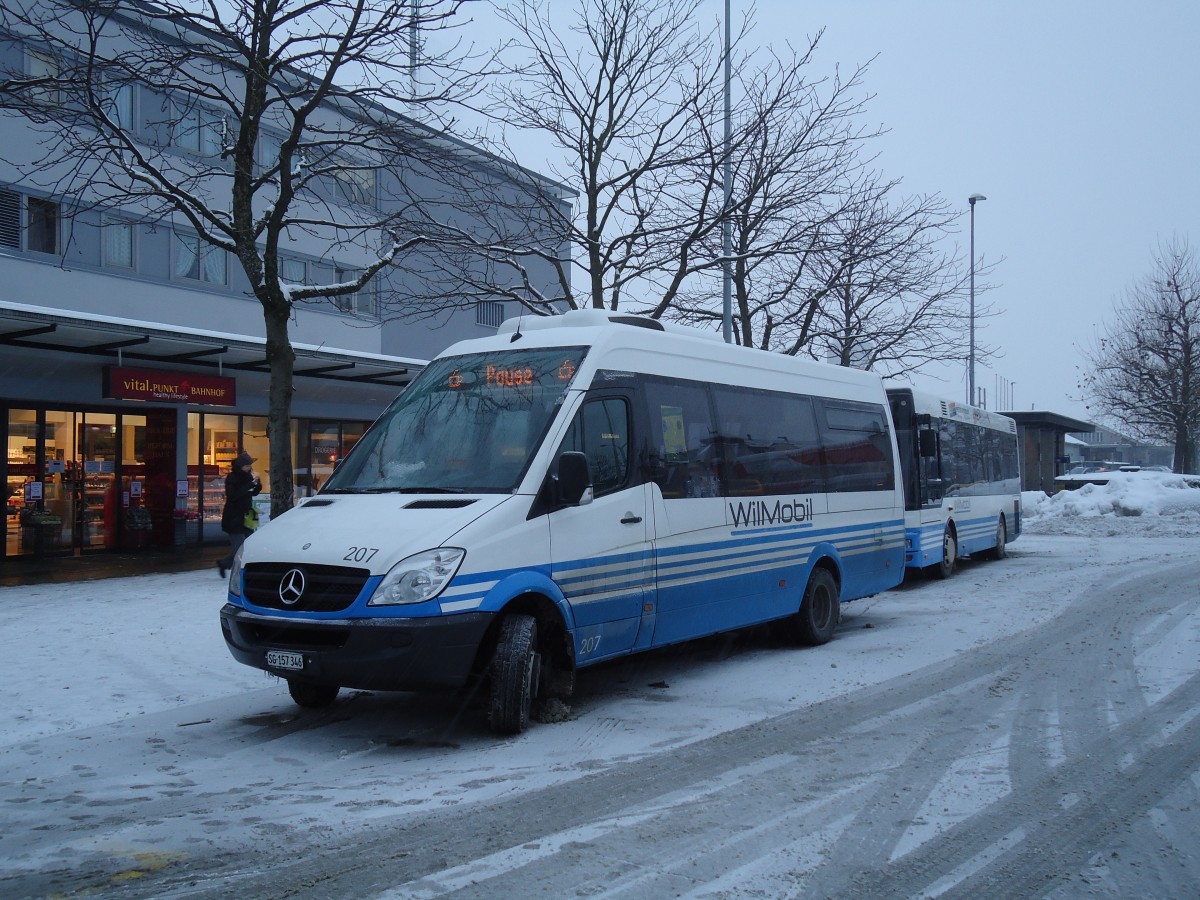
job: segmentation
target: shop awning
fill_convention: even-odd
[[[205,367],[220,374],[234,374],[240,371],[268,373],[265,338],[178,327],[107,316],[84,315],[64,310],[0,301],[0,345],[103,357],[120,365],[145,364],[182,364]],[[294,343],[296,377],[399,387],[407,385],[425,365],[425,361]]]

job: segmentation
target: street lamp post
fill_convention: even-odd
[[[968,404],[974,405],[976,401],[975,390],[975,259],[974,236],[974,219],[976,202],[987,199],[984,195],[977,193],[971,195],[968,199],[970,207],[970,274],[969,341],[968,392]]]
[[[730,0],[725,1],[725,11],[724,109],[724,163],[723,167],[724,189],[724,214],[722,224],[723,258],[723,338],[726,343],[733,343],[732,320],[732,264],[730,259],[732,252],[732,223],[730,207],[732,195],[732,174],[730,154],[731,138],[731,42],[730,30],[731,18]]]

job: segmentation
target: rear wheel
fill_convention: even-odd
[[[808,645],[818,645],[826,643],[832,638],[840,617],[840,605],[836,580],[827,569],[817,568],[813,572],[806,587],[799,610],[792,618],[791,632],[798,642]]]
[[[528,727],[531,706],[540,676],[539,669],[540,657],[536,650],[537,640],[537,625],[533,616],[521,614],[507,616],[501,623],[490,671],[491,681],[489,704],[489,724],[493,731],[503,734],[518,734]]]
[[[953,528],[948,525],[944,532],[942,544],[942,557],[940,562],[929,567],[930,574],[942,579],[948,579],[954,574],[957,562],[957,544],[956,535]]]
[[[995,546],[987,551],[985,555],[987,559],[1000,560],[1007,558],[1007,536],[1005,518],[1001,516],[998,523],[997,529]]]
[[[564,701],[570,700],[574,692],[576,674],[576,670],[572,665],[562,663],[556,664],[549,658],[543,658],[541,662],[542,677],[539,693],[543,698]]]
[[[340,689],[337,685],[330,685],[316,684],[289,678],[288,683],[289,692],[294,702],[305,708],[322,708],[330,706],[335,701]]]

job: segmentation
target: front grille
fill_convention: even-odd
[[[344,627],[309,626],[303,625],[277,625],[253,622],[243,622],[237,626],[245,642],[254,646],[299,650],[319,650],[336,649],[344,646],[349,636],[349,629]]]
[[[333,612],[347,609],[360,594],[370,575],[367,569],[324,565],[262,563],[246,565],[244,573],[245,598],[256,606],[282,610],[312,612]],[[303,577],[303,590],[295,603],[285,603],[281,594],[281,587],[297,587],[298,581],[292,571],[299,572]]]

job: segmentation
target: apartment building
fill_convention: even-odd
[[[50,555],[176,547],[218,540],[224,477],[235,454],[248,450],[265,482],[269,479],[267,342],[262,308],[237,257],[200,239],[188,215],[126,203],[101,186],[85,158],[71,165],[50,152],[54,125],[0,103],[0,251],[0,429],[7,442],[0,469],[8,500],[0,561]],[[430,299],[432,282],[448,290],[459,259],[437,258],[438,248],[423,248],[426,273],[409,265],[385,268],[355,293],[293,304],[288,332],[296,353],[292,431],[293,478],[300,494],[315,489],[371,422],[436,352],[458,339],[490,333],[516,305],[500,298],[450,304],[440,311]],[[111,109],[141,146],[172,165],[222,173],[227,122],[192,96],[181,104],[158,84],[122,82],[110,94]],[[380,158],[353,160],[310,185],[297,201],[331,222],[370,222],[401,200],[453,207],[457,193],[433,165],[417,180]],[[280,280],[297,287],[352,282],[372,264],[374,248],[391,236],[360,228],[354,240],[316,226],[294,229],[281,253]],[[549,180],[447,138],[444,152],[490,177],[508,196],[549,195],[568,215],[572,193]],[[45,76],[50,85],[62,62],[41,38],[5,15],[0,21],[0,79]],[[256,150],[256,164],[270,170],[287,135],[265,127]],[[556,275],[535,260],[524,273],[535,290],[553,292]],[[160,26],[140,19],[133,3],[117,23],[133,37]],[[355,128],[345,109],[331,107],[322,118],[322,132],[334,133],[340,120]],[[565,238],[549,220],[539,225],[544,246],[566,249]],[[372,109],[399,131],[417,124],[385,109]],[[459,232],[475,229],[470,208],[452,210]],[[119,28],[109,45],[119,57],[123,35]],[[406,296],[420,316],[406,316]],[[202,43],[209,36],[191,33],[185,39]]]

